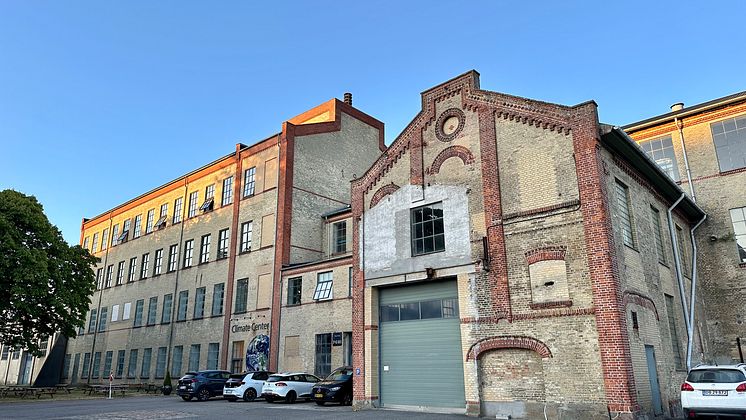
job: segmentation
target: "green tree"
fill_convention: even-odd
[[[64,240],[58,228],[51,224],[43,211],[42,205],[33,197],[11,190],[0,191],[0,296],[0,342],[10,347],[26,349],[36,355],[40,355],[39,340],[58,332],[68,337],[75,337],[77,327],[83,327],[92,294],[95,289],[95,280],[92,267],[98,259],[80,246],[69,246]]]

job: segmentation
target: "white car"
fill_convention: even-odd
[[[271,375],[264,384],[261,395],[269,404],[279,399],[284,399],[289,403],[293,403],[299,398],[304,398],[308,401],[311,397],[311,392],[314,385],[322,379],[311,374],[299,372],[285,372]]]
[[[690,370],[685,382],[681,385],[681,401],[685,414],[689,418],[694,418],[698,415],[719,416],[736,416],[740,418],[746,418],[746,364],[742,363],[735,365],[699,365]]]
[[[223,397],[229,401],[234,402],[240,398],[247,402],[252,401],[260,395],[264,383],[273,372],[258,371],[248,372],[238,374],[232,374],[224,386],[223,393]]]

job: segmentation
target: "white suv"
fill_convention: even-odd
[[[252,401],[260,394],[264,383],[273,372],[259,371],[254,372],[247,372],[239,374],[232,374],[224,386],[223,393],[224,398],[231,402],[233,402],[240,398],[247,402]]]
[[[699,365],[690,370],[685,382],[681,385],[681,403],[687,417],[693,418],[699,415],[706,415],[733,416],[746,419],[746,364],[742,363],[735,365]]]
[[[311,374],[299,372],[288,372],[271,375],[264,384],[262,391],[262,395],[269,404],[278,399],[283,399],[289,403],[294,403],[297,398],[304,398],[309,401],[311,395],[311,391],[314,385],[322,379]]]

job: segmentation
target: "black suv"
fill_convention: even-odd
[[[179,379],[176,392],[184,401],[189,401],[195,397],[200,401],[205,401],[214,396],[222,396],[225,382],[230,378],[231,373],[227,371],[217,370],[207,370],[196,372],[188,372]]]
[[[322,381],[315,384],[312,390],[312,399],[319,405],[323,405],[327,402],[338,402],[344,405],[351,405],[353,396],[352,391],[353,372],[351,367],[347,366],[338,368],[334,371]]]

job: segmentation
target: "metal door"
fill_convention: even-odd
[[[73,383],[77,383],[79,378],[78,377],[78,373],[80,358],[80,353],[76,353],[74,357],[73,369],[71,381]]]
[[[654,414],[658,415],[663,413],[660,390],[658,379],[657,367],[654,348],[653,346],[645,345],[648,373],[650,385],[652,400]]]

